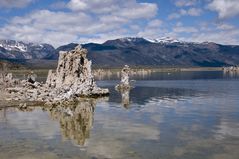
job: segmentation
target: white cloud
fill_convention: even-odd
[[[183,26],[183,23],[181,22],[177,22],[176,25],[178,27]]]
[[[50,43],[56,46],[71,42],[87,42],[90,40],[95,40],[92,42],[98,42],[110,37],[121,37],[126,35],[130,35],[131,27],[126,31],[127,26],[134,24],[138,20],[145,21],[154,17],[157,13],[157,5],[152,3],[139,3],[134,0],[130,0],[124,3],[121,1],[105,0],[101,1],[97,0],[88,1],[82,0],[72,0],[66,5],[73,10],[69,12],[44,10],[38,10],[25,16],[21,17],[18,16],[11,19],[8,23],[0,29],[0,38],[5,39],[13,39],[25,41]],[[61,3],[57,6],[63,7],[65,5]],[[151,25],[155,25],[160,21],[156,21]],[[52,7],[57,7],[56,2]],[[74,3],[74,7],[70,5]],[[108,33],[114,34],[112,36]],[[116,10],[111,10],[113,8]]]
[[[175,5],[178,7],[193,6],[197,3],[198,0],[176,0]]]
[[[137,36],[149,38],[157,38],[161,36],[169,36],[180,39],[187,38],[187,40],[198,41],[212,41],[220,43],[226,43],[239,44],[239,37],[237,27],[232,25],[229,23],[209,24],[194,26],[184,26],[180,21],[174,26],[174,23],[166,23],[156,18],[158,8],[155,3],[141,3],[135,0],[127,0],[123,4],[121,0],[93,0],[89,1],[85,0],[72,0],[68,2],[57,1],[50,6],[51,10],[37,10],[24,16],[17,16],[12,18],[4,25],[0,26],[0,39],[12,39],[33,42],[38,42],[49,43],[57,46],[72,42],[84,43],[89,42],[96,42],[101,43],[109,39],[120,38],[126,36]],[[200,16],[204,11],[196,5],[200,1],[183,1],[178,1],[177,7],[179,5],[178,11],[169,15],[167,19],[177,19],[183,16]],[[236,3],[234,7],[223,6],[228,9],[220,17],[227,17],[235,14],[236,11],[232,11],[237,5]],[[231,2],[220,0],[219,1],[211,0],[209,6],[212,7],[219,3],[218,1],[231,5],[235,0],[229,1]],[[19,5],[20,2],[29,2],[24,4],[26,5],[35,0],[18,0],[15,5],[24,7],[24,5]],[[0,5],[7,1],[0,1]],[[62,9],[61,11],[57,11],[57,9]]]
[[[99,16],[100,21],[106,23],[113,23],[111,22],[118,23],[126,23],[130,21],[128,19],[117,16],[111,15],[104,15],[100,17]]]
[[[68,3],[68,8],[71,3],[75,3],[77,10],[74,10],[71,12],[51,11],[47,10],[39,10],[22,17],[17,16],[11,19],[8,24],[1,28],[0,29],[0,38],[5,39],[13,39],[25,41],[50,43],[56,46],[71,42],[89,42],[89,40],[93,40],[95,42],[102,42],[110,37],[121,37],[125,35],[129,35],[130,30],[125,30],[124,27],[132,24],[135,19],[141,19],[150,18],[155,16],[157,12],[157,5],[149,3],[138,3],[133,0],[128,1],[126,6],[125,6],[119,10],[120,7],[123,7],[117,1],[109,0],[100,1],[96,0],[90,1],[79,1],[73,0]],[[107,4],[116,8],[118,8],[118,12],[106,13]],[[96,14],[92,12],[94,9],[89,7],[97,5],[102,2],[100,9],[96,11],[101,13]],[[88,4],[85,7],[80,2]],[[156,21],[154,25],[160,22]],[[63,7],[62,4],[59,6]],[[90,10],[86,9],[90,8]],[[108,34],[111,33],[112,35]]]
[[[230,30],[235,29],[235,26],[234,26],[230,24],[221,23],[223,24],[218,24],[217,27],[217,29],[222,30]]]
[[[198,29],[194,27],[188,26],[175,26],[177,27],[173,28],[173,32],[178,33],[193,33],[198,32]]]
[[[158,19],[154,19],[156,20],[153,20],[148,23],[148,27],[160,27],[162,25],[162,21]]]
[[[195,16],[200,16],[202,12],[202,10],[198,8],[190,8],[188,11],[188,15]]]
[[[181,9],[177,12],[173,13],[171,13],[168,17],[169,20],[181,18],[183,16],[199,16],[203,13],[202,9],[198,8],[188,8],[190,9],[185,10],[187,9]]]
[[[176,19],[180,18],[182,16],[178,13],[171,13],[168,17],[169,20]]]
[[[130,0],[124,1],[124,3],[123,4],[121,0],[90,0],[92,1],[84,0],[72,0],[66,5],[73,11],[85,11],[100,14],[105,14],[117,16],[130,19],[146,18],[150,18],[155,16],[157,13],[158,8],[156,4],[152,3],[139,3],[134,0]]]
[[[196,28],[195,29],[199,30],[196,32],[192,32],[186,37],[180,34],[181,35],[181,39],[185,41],[204,42],[206,41],[213,42],[221,44],[225,44],[238,45],[239,43],[239,32],[236,26],[232,25],[233,24],[223,23],[205,22],[200,22]],[[179,25],[182,27],[185,28],[183,25]],[[173,30],[176,31],[178,30]]]
[[[50,5],[50,8],[53,9],[62,9],[66,8],[67,3],[63,1],[58,1]]]
[[[141,3],[135,6],[130,7],[132,6],[130,6],[126,8],[121,9],[118,14],[120,15],[118,16],[120,16],[132,19],[145,18],[150,18],[154,17],[157,13],[157,5],[155,4],[145,3]]]
[[[8,9],[15,8],[21,8],[25,7],[34,1],[35,0],[0,0],[0,8],[10,8]]]
[[[195,41],[198,42],[203,42],[208,41],[217,43],[222,44],[238,45],[239,43],[239,31],[236,29],[232,30],[220,30],[222,31],[214,30],[206,32],[200,32],[196,34],[193,34],[191,38],[189,40]]]
[[[210,10],[218,12],[219,18],[221,19],[233,17],[239,15],[239,1],[237,0],[212,0],[212,1],[208,6],[208,7]]]
[[[75,14],[71,13],[57,12],[53,12],[46,10],[41,10],[33,13],[29,15],[22,17],[16,17],[11,20],[9,24],[2,28],[0,28],[1,38],[14,39],[25,41],[38,42],[50,43],[56,45],[67,43],[71,41],[76,41],[79,34],[87,34],[94,33],[101,30],[102,24],[94,23],[90,16],[83,13],[77,13]],[[104,27],[107,28],[107,26]]]
[[[79,11],[83,10],[90,9],[88,5],[86,4],[88,3],[81,0],[72,0],[68,3],[68,7],[73,10],[75,11]],[[100,4],[99,1],[98,4]]]
[[[163,27],[163,22],[161,20],[157,19],[152,19],[154,20],[149,21],[145,27],[140,29],[141,30],[138,30],[137,36],[142,37],[148,38],[151,39],[155,39],[161,36],[165,36],[163,35],[169,31]]]

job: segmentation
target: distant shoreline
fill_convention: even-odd
[[[146,67],[147,68],[140,67],[134,68],[136,67],[132,67],[130,68],[134,71],[138,71],[142,70],[156,72],[180,72],[197,71],[222,71],[223,69],[223,67],[178,67],[172,68],[168,67],[159,68],[161,67],[154,67],[156,68],[150,67],[152,68]],[[23,68],[25,69],[11,69],[6,72],[19,73],[30,73],[28,72],[33,71],[38,74],[47,74],[49,69],[35,69],[37,68],[32,69],[28,68]],[[100,70],[105,71],[118,72],[123,68],[93,68],[93,71]]]

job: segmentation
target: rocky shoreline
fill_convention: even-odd
[[[87,53],[86,49],[81,48],[81,46],[77,46],[75,49],[67,52],[61,52],[59,57],[58,66],[55,72],[51,70],[49,71],[48,76],[46,83],[41,83],[36,81],[33,73],[27,76],[27,80],[21,80],[13,78],[12,74],[2,74],[1,79],[1,83],[4,88],[5,94],[5,100],[9,101],[30,102],[41,102],[46,104],[57,103],[61,102],[62,103],[70,101],[75,101],[79,97],[101,97],[109,95],[109,90],[100,88],[96,84],[92,73],[91,66],[91,62],[86,57]]]

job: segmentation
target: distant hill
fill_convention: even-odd
[[[239,65],[239,46],[231,45],[223,45],[210,42],[198,43],[181,41],[167,37],[158,39],[133,38],[129,37],[130,38],[122,38],[113,40],[109,40],[102,44],[90,43],[81,45],[89,51],[88,58],[92,60],[94,66],[107,67],[120,67],[126,64],[133,66],[145,66],[156,67],[160,66],[177,67],[175,66],[184,67],[198,66],[203,67],[214,67],[234,65]],[[28,61],[35,61],[36,64],[38,60],[52,60],[53,64],[57,60],[59,51],[69,51],[79,44],[72,43],[61,46],[55,49],[50,44],[39,44],[37,45],[32,43],[28,44],[21,42],[16,42],[12,41],[13,46],[5,45],[1,44],[4,41],[0,41],[0,57],[6,59],[20,59]],[[31,62],[33,66],[35,64]]]

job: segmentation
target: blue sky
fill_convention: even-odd
[[[37,0],[0,0],[0,39],[11,39],[29,42],[45,43],[49,43],[57,47],[57,46],[73,42],[81,43],[94,42],[101,43],[109,39],[125,37],[143,37],[153,39],[164,37],[171,37],[181,40],[199,42],[210,41],[225,44],[234,44],[239,45],[239,0],[126,0]]]

